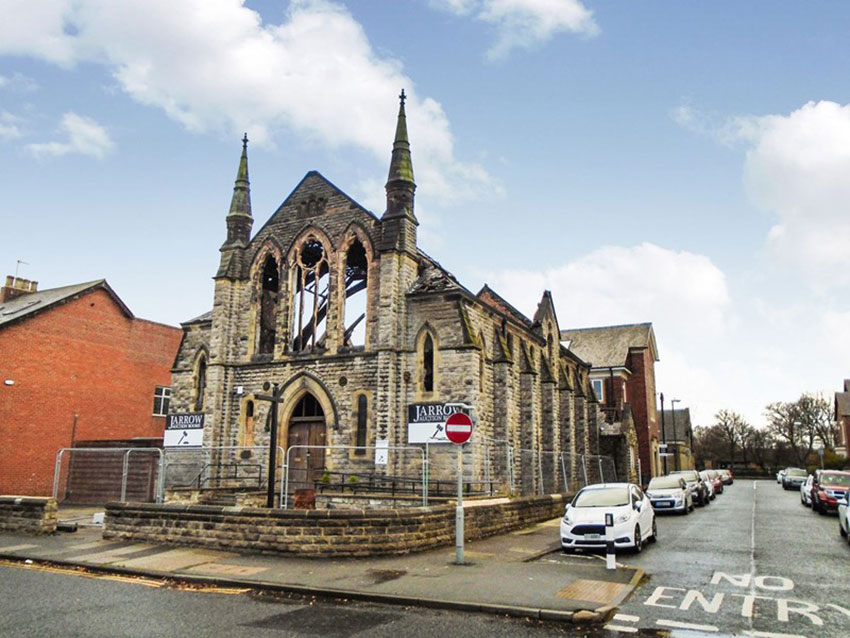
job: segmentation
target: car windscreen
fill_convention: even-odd
[[[660,489],[679,488],[681,477],[677,476],[665,476],[663,477],[656,477],[650,480],[647,490]]]
[[[841,486],[850,486],[850,474],[822,474],[820,478],[820,482],[822,485]]]
[[[613,487],[609,488],[599,488],[581,491],[573,501],[573,507],[607,507],[620,506],[629,504],[629,493],[627,488],[623,487]]]
[[[793,477],[806,477],[807,473],[804,469],[791,469],[787,472],[786,476]]]

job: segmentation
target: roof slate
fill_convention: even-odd
[[[104,279],[55,288],[24,294],[7,301],[0,305],[0,327],[7,325],[69,300],[97,288],[104,288],[129,317],[134,317],[130,311],[112,290]]]
[[[850,392],[837,392],[835,395],[837,417],[844,416],[850,416]]]
[[[594,368],[616,367],[625,366],[630,348],[642,348],[649,347],[654,349],[654,335],[651,323],[564,330],[560,333],[561,341],[569,341],[569,349],[582,359],[591,363]],[[654,353],[655,359],[658,360],[657,353]]]

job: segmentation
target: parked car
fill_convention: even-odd
[[[776,475],[776,482],[780,484],[782,483],[784,476],[786,472],[786,469],[781,469],[783,470],[778,471]]]
[[[714,499],[717,494],[723,493],[724,484],[721,475],[715,470],[703,470],[700,474],[701,478],[712,486],[713,490],[713,494],[711,498]]]
[[[694,509],[693,498],[685,480],[680,476],[670,475],[652,478],[647,486],[646,495],[650,500],[652,507],[657,511],[676,511],[682,514],[686,514]]]
[[[826,470],[817,470],[814,475],[811,491],[812,509],[821,514],[838,510],[838,499],[843,499],[850,488],[850,472],[846,471]]]
[[[605,515],[609,513],[613,515],[614,544],[618,548],[630,548],[637,552],[641,551],[645,541],[655,541],[657,537],[655,515],[650,500],[637,485],[626,483],[592,484],[579,491],[567,507],[560,524],[560,536],[562,548],[566,551],[572,551],[576,549],[601,549],[606,547]]]
[[[730,469],[717,469],[718,473],[721,475],[724,485],[729,485],[733,484],[734,480],[734,472]]]
[[[785,471],[782,481],[782,486],[784,490],[799,489],[802,484],[806,481],[808,474],[804,469],[788,467]]]
[[[841,536],[847,539],[850,544],[850,491],[845,493],[845,494],[843,499],[838,501],[838,507],[839,529]]]
[[[702,472],[698,472],[699,476],[706,488],[708,501],[713,501],[716,497],[715,492],[714,485],[713,481],[708,477],[707,473]]]
[[[814,477],[813,475],[808,475],[807,479],[800,487],[800,492],[801,504],[807,507],[812,507],[811,494],[811,490],[812,484]]]
[[[695,470],[679,470],[668,474],[673,475],[682,476],[686,481],[692,493],[695,504],[702,506],[709,504],[708,489],[700,477],[699,473]]]

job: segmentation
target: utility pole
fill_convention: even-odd
[[[671,413],[673,429],[673,439],[676,451],[675,459],[674,463],[676,471],[680,470],[680,459],[679,446],[677,437],[675,417],[675,403],[680,402],[680,399],[671,399]]]

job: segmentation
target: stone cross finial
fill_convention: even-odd
[[[248,139],[247,135],[247,131],[246,133],[244,133],[242,140],[243,146],[243,150],[247,148]]]
[[[404,90],[403,88],[399,97],[400,98],[401,106],[404,106],[406,99],[406,95]]]

